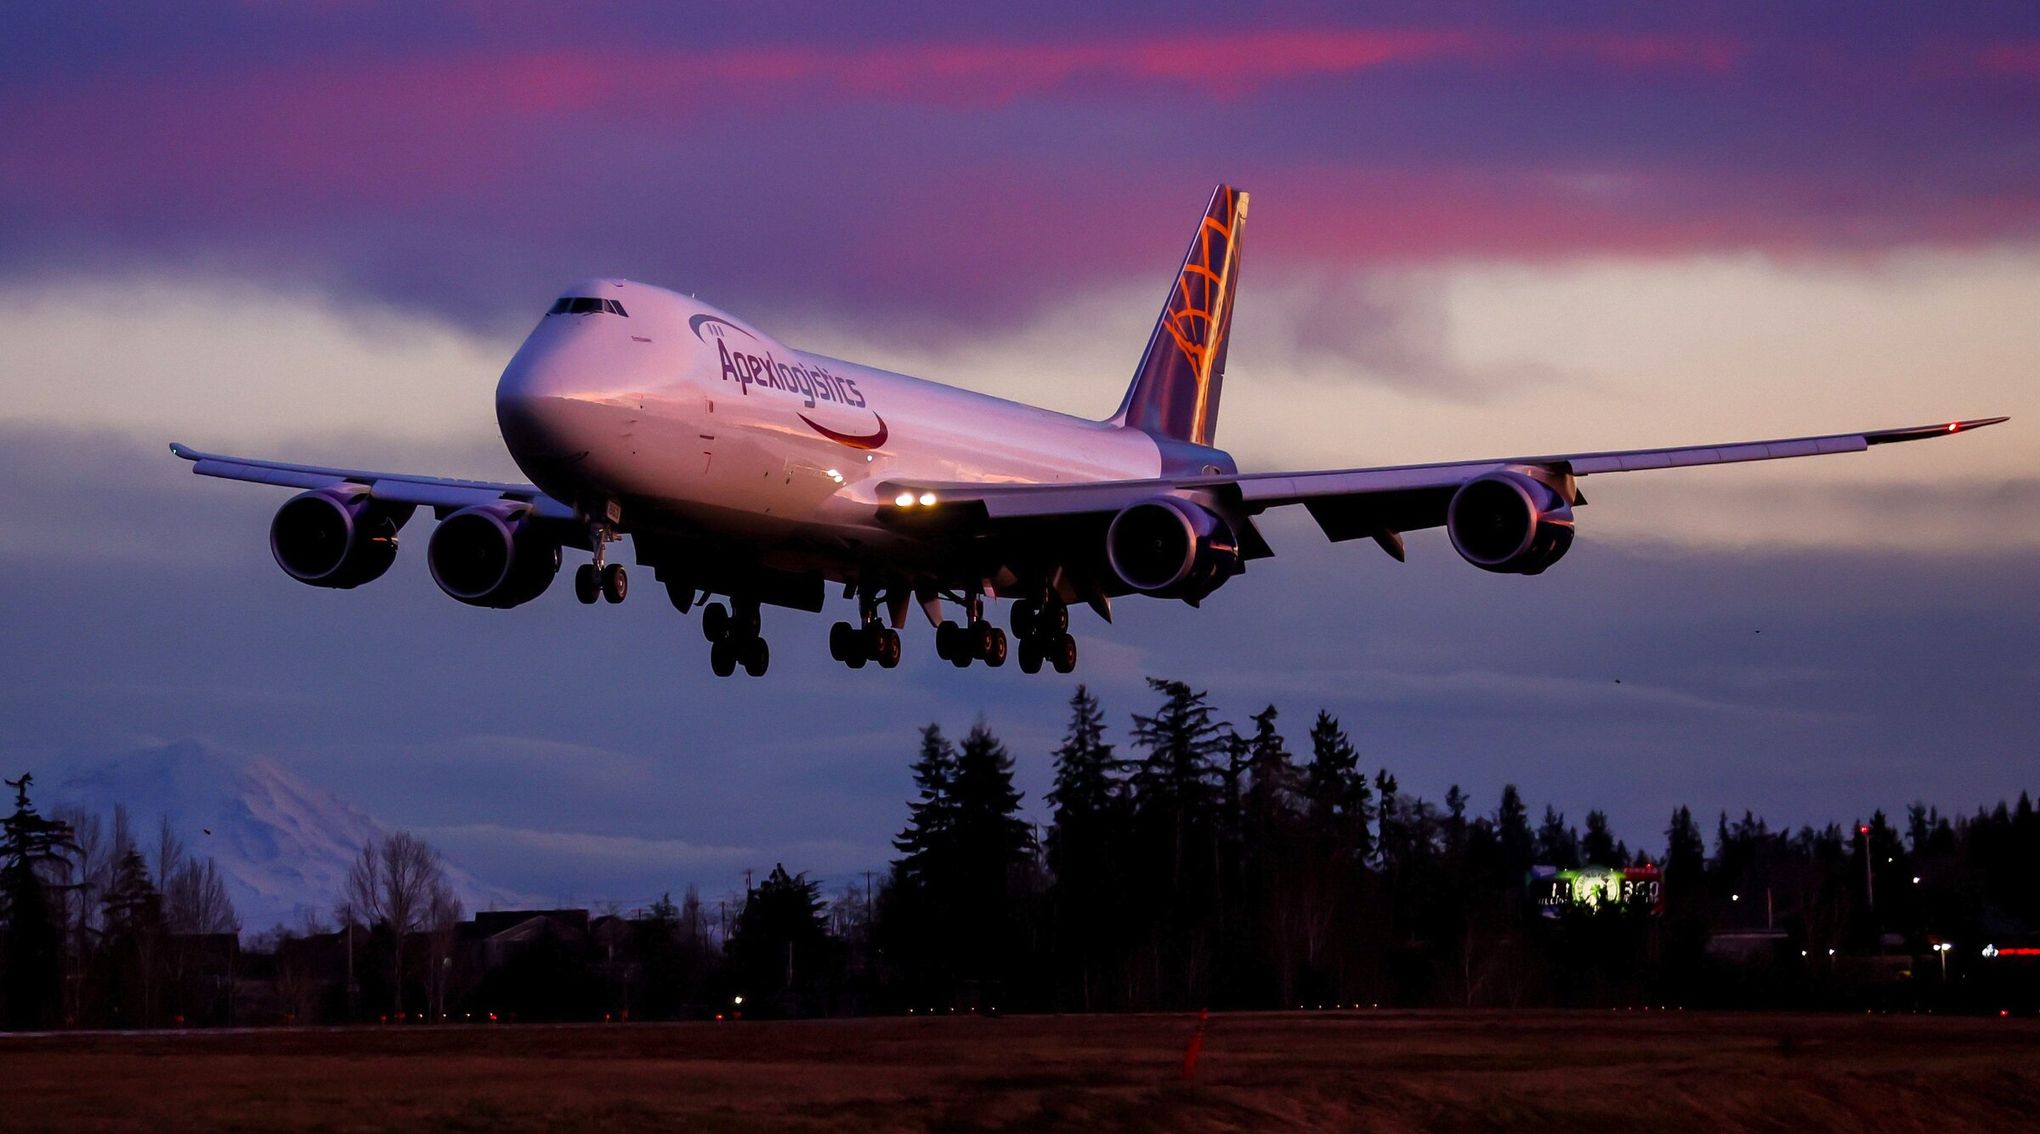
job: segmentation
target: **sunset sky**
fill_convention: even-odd
[[[553,899],[633,901],[783,862],[831,881],[884,866],[903,815],[916,725],[987,720],[1008,740],[1035,815],[1075,681],[1100,690],[1121,743],[1148,673],[1191,680],[1236,723],[1273,701],[1296,747],[1319,706],[1341,716],[1370,762],[1432,800],[1458,782],[1487,810],[1506,781],[1580,819],[1598,806],[1631,843],[1657,846],[1674,805],[1825,823],[1924,800],[1961,811],[2040,784],[2040,8],[2027,5],[1290,5],[1263,19],[1232,2],[1101,13],[1098,6],[586,5],[305,3],[301,5],[10,5],[0,45],[0,685],[0,750],[10,776],[186,738],[274,758],[390,823],[419,831],[491,883]],[[1366,543],[1330,546],[1302,513],[1265,521],[1276,552],[1205,605],[1122,601],[1118,626],[1078,617],[1084,659],[1073,678],[947,667],[918,626],[898,672],[848,672],[826,658],[827,617],[767,610],[774,666],[764,681],[714,680],[698,628],[647,585],[623,607],[581,608],[565,584],[512,613],[461,607],[430,584],[420,520],[388,577],[352,593],[296,585],[270,561],[265,526],[285,492],[194,478],[164,443],[432,474],[518,478],[494,430],[495,377],[555,293],[577,277],[616,274],[695,293],[799,346],[1099,418],[1115,408],[1200,208],[1219,180],[1253,193],[1219,438],[1250,469],[1335,466],[1774,437],[2010,413],[2012,423],[1969,437],[1813,461],[1591,478],[1573,553],[1540,578],[1487,576],[1422,532],[1400,566]]]

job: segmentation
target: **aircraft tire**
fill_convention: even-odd
[[[1052,641],[1055,637],[1067,633],[1069,624],[1069,614],[1067,605],[1057,598],[1045,606],[1038,620],[1035,629],[1046,640]]]
[[[577,600],[584,605],[592,605],[599,599],[600,585],[593,563],[583,564],[576,569],[574,580],[574,590]]]
[[[939,658],[946,661],[953,661],[955,654],[959,652],[959,644],[957,640],[960,628],[953,621],[944,621],[936,628],[936,651]]]
[[[881,667],[887,669],[897,668],[902,655],[900,637],[897,631],[887,628],[881,631],[880,640],[875,656]]]
[[[1008,656],[1008,638],[1004,631],[996,628],[988,628],[989,633],[985,640],[989,644],[981,656],[990,667],[997,668],[1004,664]]]
[[[1048,659],[1058,674],[1068,674],[1074,670],[1077,658],[1077,645],[1073,637],[1064,632],[1048,649]]]
[[[770,653],[768,643],[762,638],[752,637],[745,645],[742,652],[742,664],[746,674],[754,678],[764,676],[769,668]]]
[[[1042,648],[1034,638],[1021,638],[1017,651],[1019,668],[1026,674],[1035,674],[1040,671],[1043,661]]]
[[[711,602],[704,607],[701,625],[705,638],[712,643],[723,641],[728,635],[730,620],[728,609],[721,602]]]
[[[1038,610],[1036,604],[1029,600],[1022,600],[1015,603],[1011,612],[1010,622],[1013,634],[1018,639],[1025,640],[1033,636],[1035,625],[1038,619]]]
[[[603,596],[610,604],[622,603],[628,594],[628,575],[622,564],[609,564],[604,569],[601,576],[601,588]]]
[[[829,634],[829,652],[832,659],[841,662],[848,662],[852,656],[854,629],[848,622],[838,621],[832,625]]]
[[[730,677],[734,672],[737,661],[735,651],[731,644],[725,640],[716,640],[710,649],[710,662],[712,671],[719,677]]]
[[[735,604],[730,619],[730,633],[733,637],[749,639],[758,637],[761,629],[761,616],[757,605],[750,603]]]

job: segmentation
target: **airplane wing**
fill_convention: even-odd
[[[430,507],[441,517],[466,507],[506,499],[531,504],[533,514],[546,519],[574,521],[576,510],[550,497],[532,485],[452,479],[297,464],[228,456],[195,450],[178,443],[169,444],[174,455],[194,463],[194,474],[301,489],[320,489],[345,483],[368,486],[372,498],[392,503]]]
[[[1555,476],[1575,478],[1604,473],[1778,459],[1861,451],[1873,446],[1945,436],[2006,421],[2004,416],[1923,426],[1763,441],[1662,448],[1516,457],[1374,468],[1180,477],[1067,484],[1020,485],[892,481],[879,486],[880,518],[896,523],[918,525],[974,516],[984,521],[1042,519],[1111,512],[1164,492],[1209,492],[1250,516],[1281,505],[1303,504],[1329,538],[1337,541],[1442,526],[1453,493],[1468,480],[1505,468],[1538,468]]]

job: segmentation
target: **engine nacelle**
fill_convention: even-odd
[[[1109,566],[1122,582],[1135,590],[1155,596],[1200,600],[1243,569],[1235,532],[1224,519],[1198,504],[1175,496],[1159,496],[1127,506],[1116,515],[1108,528],[1106,549]]]
[[[272,554],[279,566],[292,578],[310,585],[341,589],[352,588],[377,579],[389,569],[398,551],[398,532],[415,510],[412,505],[395,505],[372,499],[366,486],[344,485],[305,492],[287,501],[273,518],[269,540]]]
[[[510,608],[535,599],[545,591],[561,566],[560,544],[542,535],[528,515],[529,508],[506,501],[474,506],[456,512],[438,524],[427,548],[428,565],[435,583],[449,596],[471,605],[498,608]]]
[[[1487,571],[1535,575],[1557,562],[1568,551],[1574,537],[1574,521],[1570,502],[1558,490],[1526,474],[1499,470],[1470,480],[1458,489],[1449,503],[1446,526],[1453,546],[1466,561]]]

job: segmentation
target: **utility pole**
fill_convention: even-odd
[[[1862,837],[1866,887],[1866,907],[1874,913],[1874,878],[1871,859],[1872,855],[1870,838],[1871,828],[1867,825],[1859,825],[1859,832]]]
[[[350,903],[345,909],[345,945],[348,1012],[351,1020],[357,1013],[358,987],[356,983],[354,967],[355,961],[352,943],[352,932],[354,920],[352,907]]]

